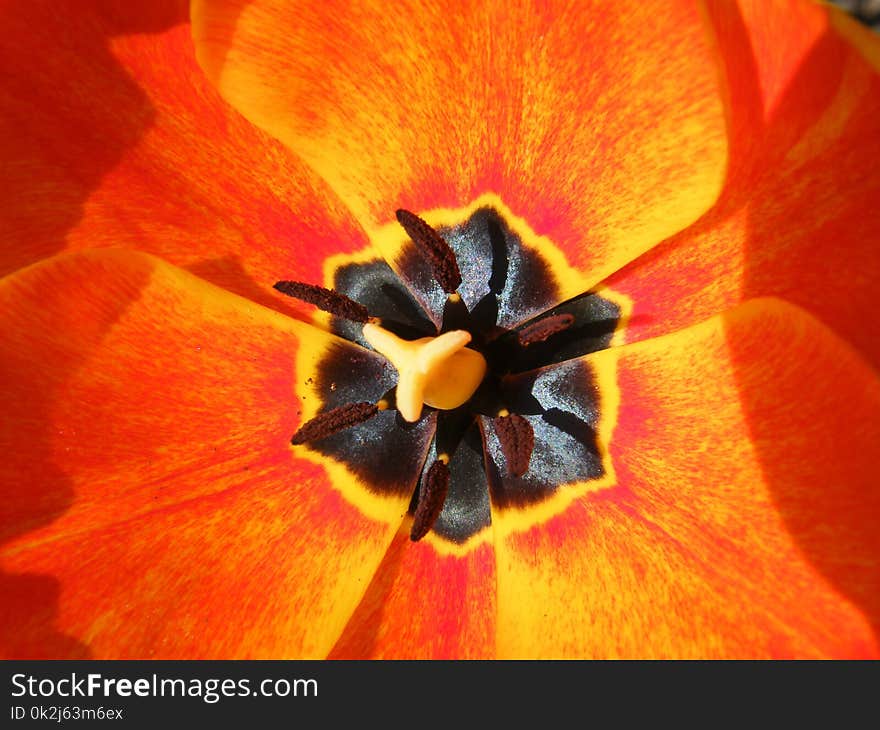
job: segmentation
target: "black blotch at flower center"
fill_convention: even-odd
[[[428,254],[418,245],[405,245],[395,263],[399,276],[383,260],[343,265],[335,273],[333,291],[282,281],[275,289],[312,302],[333,314],[331,329],[343,338],[368,347],[362,332],[366,317],[404,339],[430,338],[451,330],[466,330],[473,337],[469,346],[484,356],[488,370],[480,386],[467,403],[448,411],[425,407],[418,422],[406,423],[394,409],[394,379],[375,357],[346,348],[330,349],[317,368],[317,386],[323,401],[318,417],[301,427],[293,443],[309,442],[309,448],[342,463],[373,491],[388,494],[411,494],[410,512],[414,515],[413,540],[429,532],[453,543],[463,543],[491,523],[490,503],[497,509],[525,508],[548,499],[564,485],[598,479],[606,474],[596,439],[601,407],[595,375],[581,356],[608,347],[621,319],[620,306],[593,292],[561,303],[553,270],[535,249],[528,247],[494,207],[479,208],[461,224],[423,231],[424,221],[402,210],[397,218],[416,243],[419,236],[433,234],[447,245],[453,260],[444,262],[442,246],[432,239]],[[413,491],[413,474],[421,475]]]

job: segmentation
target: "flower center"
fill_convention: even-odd
[[[382,354],[397,372],[397,381],[380,397],[366,396],[384,376],[369,367],[358,371],[351,356],[329,355],[320,365],[317,381],[334,384],[320,393],[324,406],[298,429],[291,442],[347,464],[369,484],[380,484],[396,464],[425,463],[411,503],[413,541],[432,533],[453,543],[463,543],[491,523],[490,501],[493,509],[521,508],[550,498],[562,487],[597,479],[606,473],[596,438],[598,407],[595,378],[579,356],[607,346],[620,318],[619,306],[593,293],[560,304],[550,267],[511,230],[502,216],[492,209],[479,209],[457,228],[436,230],[410,211],[398,211],[397,218],[410,240],[395,263],[400,279],[382,261],[338,268],[332,290],[288,280],[276,283],[275,288],[331,313],[333,330]],[[432,439],[424,457],[423,433]],[[341,375],[350,387],[336,389]],[[359,400],[357,382],[364,382]]]

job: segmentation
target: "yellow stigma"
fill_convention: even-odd
[[[453,330],[436,337],[426,337],[411,341],[403,340],[375,323],[368,323],[363,326],[364,337],[372,347],[386,357],[397,370],[399,376],[396,394],[396,408],[407,422],[416,422],[419,418],[424,404],[443,410],[453,409],[465,403],[473,394],[482,381],[486,371],[486,361],[480,353],[465,347],[471,340],[471,334],[462,330]]]

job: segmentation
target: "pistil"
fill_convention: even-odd
[[[471,341],[471,333],[461,330],[451,330],[437,337],[426,337],[411,341],[402,339],[378,325],[370,323],[363,326],[363,334],[369,344],[388,359],[398,372],[399,378],[396,391],[396,407],[402,418],[410,423],[419,420],[424,404],[443,410],[451,410],[464,404],[475,392],[485,376],[487,367],[485,358],[479,353],[465,346]]]

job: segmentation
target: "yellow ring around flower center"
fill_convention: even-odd
[[[509,507],[492,506],[492,524],[474,534],[462,543],[453,542],[432,532],[422,541],[442,555],[466,555],[485,543],[528,530],[550,520],[586,494],[610,489],[617,483],[609,449],[616,422],[620,399],[615,366],[616,357],[603,357],[593,366],[599,400],[600,419],[595,426],[599,454],[605,471],[601,478],[567,483],[553,495],[532,505]],[[587,274],[571,267],[565,255],[551,240],[532,231],[525,220],[514,215],[495,194],[484,194],[460,209],[440,209],[419,213],[427,222],[437,228],[458,225],[481,208],[494,208],[520,238],[524,247],[538,254],[559,281],[569,288],[576,281],[587,283],[592,281]],[[378,494],[360,479],[346,464],[316,452],[312,456],[308,447],[302,449],[305,456],[324,467],[331,481],[347,501],[371,518],[391,522],[399,519],[399,506],[396,498]],[[384,252],[386,260],[393,261],[408,239],[395,222],[369,233],[373,246],[360,251],[327,257],[324,264],[324,286],[335,288],[337,272],[351,265],[365,265],[377,260],[377,250]],[[594,286],[590,289],[617,305],[621,312],[618,326],[609,344],[611,348],[624,344],[624,332],[633,304],[628,298],[606,287]],[[304,405],[303,419],[312,417],[320,405],[322,395],[307,377],[296,392]],[[297,358],[297,367],[312,372],[318,352],[301,351]],[[315,319],[326,327],[332,318],[324,312],[316,312]]]

